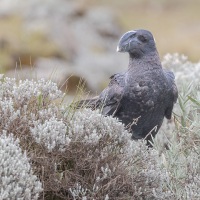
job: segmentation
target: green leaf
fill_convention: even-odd
[[[178,100],[180,107],[183,113],[185,112],[185,110],[180,96],[178,99]]]
[[[43,99],[42,96],[41,92],[38,96],[38,103],[39,109],[42,105]]]
[[[190,100],[198,106],[200,106],[200,102],[199,101],[195,99],[190,96],[188,96],[189,101]]]

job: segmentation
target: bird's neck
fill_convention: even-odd
[[[157,51],[156,51],[149,53],[150,54],[139,56],[141,57],[135,56],[130,55],[129,58],[129,65],[128,70],[134,71],[137,70],[137,71],[144,70],[149,70],[162,68],[159,56]]]

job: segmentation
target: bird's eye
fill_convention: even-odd
[[[142,42],[146,42],[147,40],[144,36],[140,35],[139,34],[138,39]]]

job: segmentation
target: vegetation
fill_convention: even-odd
[[[190,72],[196,74],[200,63],[190,63],[185,56],[167,55],[163,61],[163,66],[174,68],[179,88],[179,99],[174,112],[174,120],[165,123],[155,139],[153,148],[148,149],[144,141],[131,141],[130,134],[116,118],[102,116],[99,110],[93,111],[86,109],[76,110],[73,105],[69,106],[63,103],[64,95],[54,82],[42,80],[31,80],[17,81],[13,78],[0,77],[0,147],[1,156],[0,169],[1,174],[0,185],[0,199],[53,199],[57,200],[64,199],[80,200],[95,199],[167,199],[200,199],[200,193],[200,111],[200,87],[197,82],[191,83],[191,74],[182,70],[190,66]]]

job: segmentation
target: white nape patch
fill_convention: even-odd
[[[136,33],[137,31],[132,30],[127,32],[124,34],[124,35],[128,33]]]
[[[132,31],[134,30],[130,31],[129,31],[123,34],[120,39],[121,40],[124,36],[125,35],[129,33],[132,33],[133,34],[137,32],[138,31]]]
[[[117,52],[121,51],[120,50],[118,45],[116,51]]]
[[[156,42],[156,41],[154,37],[153,37],[155,44]]]

